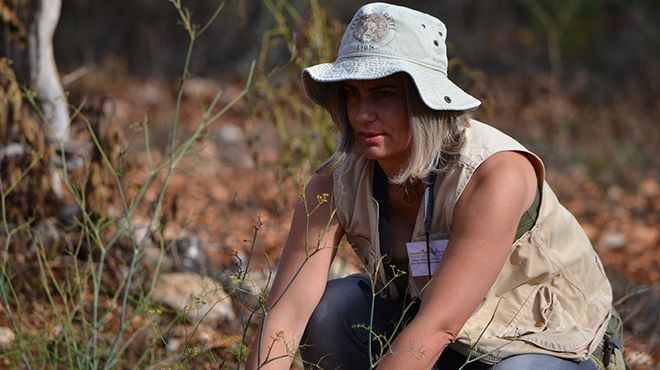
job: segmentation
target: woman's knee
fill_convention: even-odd
[[[364,283],[360,283],[366,279],[364,276],[349,276],[344,278],[336,279],[328,281],[326,288],[322,297],[310,318],[308,322],[306,332],[324,332],[344,326],[348,322],[365,315],[362,311],[365,311],[367,316],[370,305],[369,306],[366,298],[368,293],[364,291]]]
[[[309,363],[315,364],[323,368],[331,368],[360,369],[368,367],[369,359],[366,348],[360,335],[356,335],[355,328],[356,320],[363,316],[368,314],[370,305],[365,305],[365,295],[369,292],[363,292],[364,284],[359,282],[367,278],[351,276],[329,281],[324,292],[323,296],[309,320],[302,339],[300,350],[303,360]]]
[[[347,277],[328,281],[326,288],[310,319],[310,323],[316,321],[320,321],[329,325],[331,321],[340,320],[344,316],[348,315],[352,316],[364,309],[363,306],[365,302],[365,293],[359,282],[364,278],[357,276],[347,276]]]

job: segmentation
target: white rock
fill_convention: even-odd
[[[213,100],[218,93],[221,89],[220,85],[215,81],[211,79],[204,78],[198,77],[194,77],[188,79],[183,87],[183,93],[185,97],[190,99],[197,100],[204,100],[209,101]]]
[[[157,84],[153,82],[147,82],[149,83],[142,84],[132,98],[137,102],[148,105],[155,105],[163,100],[163,88]]]
[[[166,347],[167,351],[176,353],[177,352],[178,352],[181,347],[182,343],[182,340],[178,338],[170,338],[166,340]]]
[[[155,302],[162,303],[186,315],[191,322],[196,323],[201,321],[205,325],[214,326],[236,323],[236,315],[232,307],[231,299],[218,282],[210,278],[187,272],[160,274],[152,297]]]
[[[143,261],[147,267],[153,271],[156,267],[160,259],[160,271],[166,272],[171,271],[174,267],[174,263],[171,257],[164,253],[162,253],[160,248],[152,245],[147,245],[144,250]]]
[[[625,234],[617,232],[610,232],[603,235],[601,240],[604,245],[608,248],[613,249],[617,249],[622,248],[626,245],[627,238]]]
[[[15,339],[15,335],[13,331],[9,328],[5,327],[0,327],[0,348],[7,349],[9,349],[13,343]]]
[[[148,231],[149,231],[148,227],[141,225],[134,225],[134,233],[136,242],[139,246],[141,244],[143,239],[148,235]]]
[[[24,155],[25,151],[26,151],[22,145],[18,143],[9,143],[0,149],[0,160],[1,160],[5,157],[11,158],[11,157]]]
[[[653,358],[647,353],[642,352],[634,350],[625,350],[625,361],[628,366],[635,367],[650,366],[653,362]]]
[[[347,259],[342,256],[337,256],[333,262],[329,274],[329,279],[343,278],[343,277],[354,274],[364,272],[355,266],[352,265]]]
[[[244,140],[244,134],[242,129],[236,125],[232,123],[224,123],[218,130],[218,135],[221,141],[228,144],[236,144]]]

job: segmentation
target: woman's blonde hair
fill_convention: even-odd
[[[465,143],[465,128],[469,126],[470,114],[464,111],[443,111],[430,109],[423,102],[412,80],[408,75],[404,74],[404,82],[412,140],[410,157],[408,161],[395,177],[389,179],[392,183],[401,184],[409,180],[423,179],[432,171],[443,172],[453,165],[460,151]],[[342,82],[335,82],[328,85],[327,96],[327,104],[329,113],[339,129],[340,133],[337,148],[330,158],[317,169],[316,173],[330,173],[339,168],[349,155],[356,151],[353,132],[348,119]]]

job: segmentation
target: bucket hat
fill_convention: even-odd
[[[383,3],[372,3],[363,6],[355,14],[344,33],[339,49],[337,59],[331,63],[324,63],[305,68],[302,73],[303,85],[308,96],[317,103],[326,108],[328,83],[347,80],[368,80],[382,78],[398,72],[405,72],[412,78],[424,103],[430,108],[436,110],[467,110],[477,108],[481,102],[465,92],[447,78],[448,61],[445,42],[447,33],[446,26],[438,19],[432,16],[409,8]]]

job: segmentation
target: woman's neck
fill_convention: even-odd
[[[384,161],[380,160],[378,161],[377,161],[379,165],[383,170],[383,171],[388,179],[391,179],[396,177],[400,171],[403,166],[402,164],[398,163],[393,163],[390,161]]]

